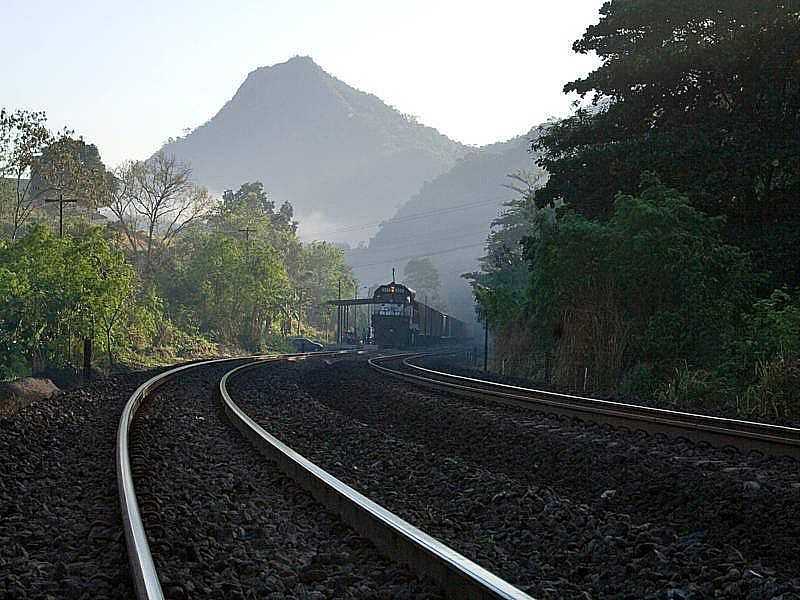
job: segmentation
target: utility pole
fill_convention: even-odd
[[[353,330],[356,344],[358,342],[358,307],[355,303],[353,306]],[[354,299],[357,300],[358,298],[358,282],[354,280],[353,282],[354,288]]]
[[[484,347],[484,372],[488,372],[488,335],[489,331],[488,320],[488,316],[485,316],[485,323],[484,321],[485,326]]]
[[[342,322],[342,308],[339,303],[337,306],[337,324],[336,341],[337,345],[341,344],[342,338],[341,332]],[[339,279],[338,284],[338,299],[341,300],[341,279]]]
[[[62,238],[63,236],[63,207],[65,203],[76,203],[79,201],[76,199],[66,199],[63,197],[63,193],[60,193],[58,198],[49,198],[43,199],[45,203],[59,203],[59,237]]]
[[[256,232],[256,230],[252,228],[243,228],[238,231],[245,234],[245,240],[249,242],[250,238],[250,234]]]
[[[298,290],[298,311],[297,334],[298,338],[301,334],[301,328],[302,306],[302,290]]]
[[[424,319],[425,321],[423,332],[424,337],[425,335],[425,343],[430,346],[430,339],[429,332],[430,322],[429,324],[431,318],[430,309],[428,302],[427,294],[424,295],[425,315]]]
[[[93,350],[91,337],[84,337],[83,342],[83,373],[86,380],[91,380],[91,367]],[[59,193],[59,198],[45,198],[44,203],[58,203],[59,207],[59,238],[63,238],[63,208],[65,203],[77,203],[79,199],[64,199],[63,193]]]

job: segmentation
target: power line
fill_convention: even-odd
[[[412,244],[418,246],[427,242],[438,242],[480,236],[487,237],[491,231],[484,228],[477,230],[464,232],[460,232],[455,235],[440,235],[445,233],[449,233],[448,230],[442,230],[431,232],[426,232],[426,236],[414,236],[413,240],[391,245],[381,245],[369,246],[361,248],[357,247],[350,249],[350,252],[368,252],[379,253],[400,248],[407,248]]]
[[[500,206],[504,201],[493,200],[491,201],[483,201],[452,206],[419,213],[415,213],[387,220],[373,222],[347,226],[339,228],[327,230],[323,230],[320,234],[340,233],[360,230],[380,225],[389,225],[398,223],[402,223],[441,214],[445,214],[468,208],[472,208],[494,204]]]
[[[396,257],[390,260],[358,265],[351,265],[351,269],[360,269],[368,267],[376,266],[418,258],[422,258],[439,255],[476,247],[484,247],[486,242],[481,242],[483,243],[466,245],[435,252],[400,257]]]

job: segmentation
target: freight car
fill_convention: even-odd
[[[417,300],[415,291],[402,284],[393,282],[379,286],[374,292],[372,302],[372,328],[375,342],[378,346],[399,348],[432,345],[452,341],[461,341],[466,338],[467,328],[465,323],[449,315],[443,313]]]

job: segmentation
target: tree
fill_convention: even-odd
[[[548,207],[538,209],[534,202],[534,192],[542,183],[542,178],[530,173],[521,172],[509,175],[510,183],[505,186],[519,194],[516,198],[504,204],[505,208],[501,215],[492,222],[486,245],[486,253],[480,260],[480,271],[463,274],[472,287],[481,319],[487,318],[493,328],[507,326],[520,317],[526,305],[530,275],[524,253],[523,240],[537,236],[543,223],[551,224],[555,218],[555,209]]]
[[[92,274],[84,285],[84,293],[88,295],[87,301],[93,320],[98,322],[103,331],[109,370],[115,366],[114,350],[115,346],[125,346],[124,341],[115,344],[115,332],[128,314],[132,312],[136,299],[137,283],[134,271],[125,259],[124,255],[100,236],[99,231],[94,230],[91,235],[83,237],[76,246],[79,254],[72,263],[82,260],[89,260],[87,267]],[[94,330],[94,321],[90,328]]]
[[[123,313],[134,304],[134,274],[122,255],[109,244],[97,227],[78,238],[67,236],[58,239],[48,227],[36,224],[27,234],[0,248],[0,296],[3,301],[0,307],[0,367],[7,370],[17,362],[17,357],[25,357],[34,372],[49,362],[63,364],[69,359],[72,337],[93,339],[96,333],[95,323],[99,320],[105,329],[108,356],[112,363],[112,337],[114,328]]]
[[[252,350],[258,349],[264,337],[291,297],[291,290],[286,273],[274,249],[265,243],[254,240],[248,241],[220,233],[199,233],[194,241],[194,251],[180,269],[182,301],[196,312],[202,330],[214,332],[218,341],[241,344]]]
[[[794,284],[800,277],[800,214],[795,203],[800,189],[800,47],[800,13],[788,3],[769,0],[679,0],[659,3],[652,0],[613,0],[603,5],[600,22],[590,27],[573,46],[578,53],[596,52],[603,64],[585,78],[567,84],[564,90],[592,100],[592,107],[579,109],[574,116],[552,126],[538,143],[544,154],[540,164],[550,172],[550,180],[535,196],[541,206],[560,198],[588,218],[608,218],[613,210],[616,192],[633,193],[644,170],[657,172],[667,184],[686,192],[693,206],[711,215],[727,216],[726,237],[753,252],[758,268],[773,272],[773,284]]]
[[[222,200],[217,210],[210,217],[209,224],[218,230],[233,234],[244,234],[248,237],[256,238],[268,243],[280,254],[286,264],[289,275],[296,275],[300,260],[300,243],[296,236],[297,222],[293,220],[293,209],[290,203],[284,202],[278,210],[261,183],[257,181],[242,184],[238,191],[227,190],[223,193]]]
[[[430,306],[442,310],[446,310],[446,304],[441,295],[441,283],[438,270],[432,260],[428,257],[422,258],[415,258],[408,261],[404,268],[404,273],[403,282],[417,292],[417,300],[425,302]]]
[[[12,113],[0,108],[0,178],[10,178],[13,183],[11,187],[5,185],[4,202],[4,217],[9,221],[10,237],[14,241],[30,217],[43,191],[36,192],[32,188],[32,172],[35,168],[37,159],[55,139],[46,125],[46,116],[44,112],[18,110]]]
[[[62,194],[67,198],[75,199],[79,205],[94,210],[108,202],[109,191],[113,185],[113,176],[106,168],[95,145],[86,143],[82,138],[75,139],[66,135],[53,141],[42,150],[41,156],[35,159],[32,170],[31,189],[37,198],[47,194]]]
[[[149,280],[153,274],[155,261],[160,257],[160,253],[171,245],[182,230],[206,216],[212,202],[207,190],[193,183],[191,179],[191,167],[162,152],[145,161],[125,163],[116,172],[109,207],[118,220],[118,226],[123,232],[136,262],[140,275]]]
[[[356,283],[352,272],[345,260],[343,251],[328,242],[316,241],[304,246],[302,250],[302,265],[296,283],[302,299],[301,308],[306,310],[307,317],[312,324],[320,328],[324,328],[333,309],[325,303],[338,297],[338,287],[340,282],[344,290],[352,290]]]
[[[583,379],[587,368],[596,388],[612,389],[625,369],[636,363],[656,364],[664,371],[683,361],[696,368],[717,365],[727,341],[741,325],[742,315],[752,303],[756,281],[747,254],[722,240],[722,219],[705,215],[690,205],[688,197],[664,185],[650,174],[644,176],[641,190],[635,195],[618,194],[609,220],[591,220],[574,211],[564,208],[555,224],[543,228],[540,237],[525,240],[526,256],[532,273],[529,300],[530,321],[543,348],[552,351],[561,383],[575,384]]]

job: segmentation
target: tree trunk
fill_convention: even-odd
[[[92,348],[92,340],[89,336],[84,338],[83,359],[84,359],[83,370],[84,377],[87,381],[91,379]]]
[[[111,347],[111,327],[106,327],[106,335],[107,355],[108,359],[109,373],[113,368],[113,357]]]

